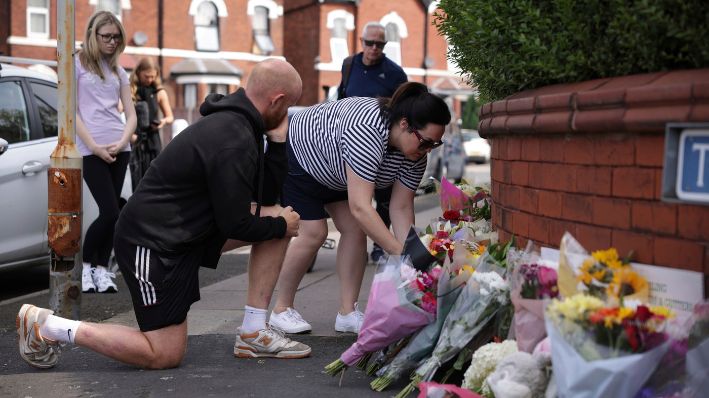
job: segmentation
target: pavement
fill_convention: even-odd
[[[17,340],[14,328],[0,329],[0,397],[220,397],[224,396],[255,397],[387,397],[395,395],[406,383],[402,381],[384,392],[374,392],[368,387],[372,378],[355,368],[348,369],[342,379],[324,374],[322,369],[335,359],[355,341],[356,335],[334,332],[334,323],[338,308],[339,287],[335,265],[336,251],[321,248],[313,270],[304,277],[296,297],[296,308],[313,327],[312,334],[290,336],[310,346],[314,349],[310,358],[295,360],[269,359],[240,359],[233,356],[235,330],[241,323],[246,296],[247,274],[241,273],[202,287],[201,300],[193,305],[188,316],[188,343],[187,352],[181,366],[175,369],[155,371],[140,370],[108,359],[82,347],[69,345],[64,348],[60,361],[55,368],[42,371],[33,369],[21,360],[17,351]],[[436,195],[427,195],[416,198],[417,226],[423,227],[440,214]],[[371,263],[367,268],[359,299],[360,307],[364,310],[375,268]],[[132,309],[115,314],[103,321],[137,327]],[[241,249],[225,255],[245,259],[248,249]],[[331,226],[328,236],[338,242],[340,234]]]

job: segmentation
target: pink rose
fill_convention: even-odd
[[[430,270],[429,273],[428,273],[431,278],[435,281],[439,280],[442,270],[443,269],[439,266],[436,266]]]
[[[538,280],[541,285],[555,285],[557,282],[557,273],[554,269],[544,266],[540,266],[537,271],[538,276]]]

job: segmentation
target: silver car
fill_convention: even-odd
[[[0,64],[0,269],[41,263],[48,264],[47,212],[48,194],[47,170],[50,163],[50,156],[57,144],[57,81],[55,76],[6,64]],[[83,232],[98,215],[97,206],[88,189],[84,183],[82,200],[83,206]],[[122,197],[127,198],[131,191],[129,176],[123,188]]]

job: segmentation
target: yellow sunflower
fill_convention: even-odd
[[[609,297],[614,297],[619,299],[623,297],[629,296],[643,291],[647,291],[648,287],[647,280],[628,267],[618,269],[614,270],[612,279],[607,289],[607,293]]]
[[[598,262],[609,268],[613,269],[617,269],[622,267],[625,265],[618,256],[618,251],[614,248],[608,248],[610,249],[594,251],[591,256]]]

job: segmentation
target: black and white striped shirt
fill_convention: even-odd
[[[346,164],[359,176],[365,180],[374,183],[376,188],[390,187],[397,180],[412,191],[416,190],[423,176],[426,166],[426,155],[417,161],[408,160],[398,149],[388,147],[389,130],[381,116],[377,99],[365,97],[352,97],[338,101],[328,102],[310,107],[293,115],[288,128],[288,138],[300,166],[319,182],[331,189],[342,191],[347,189]]]

